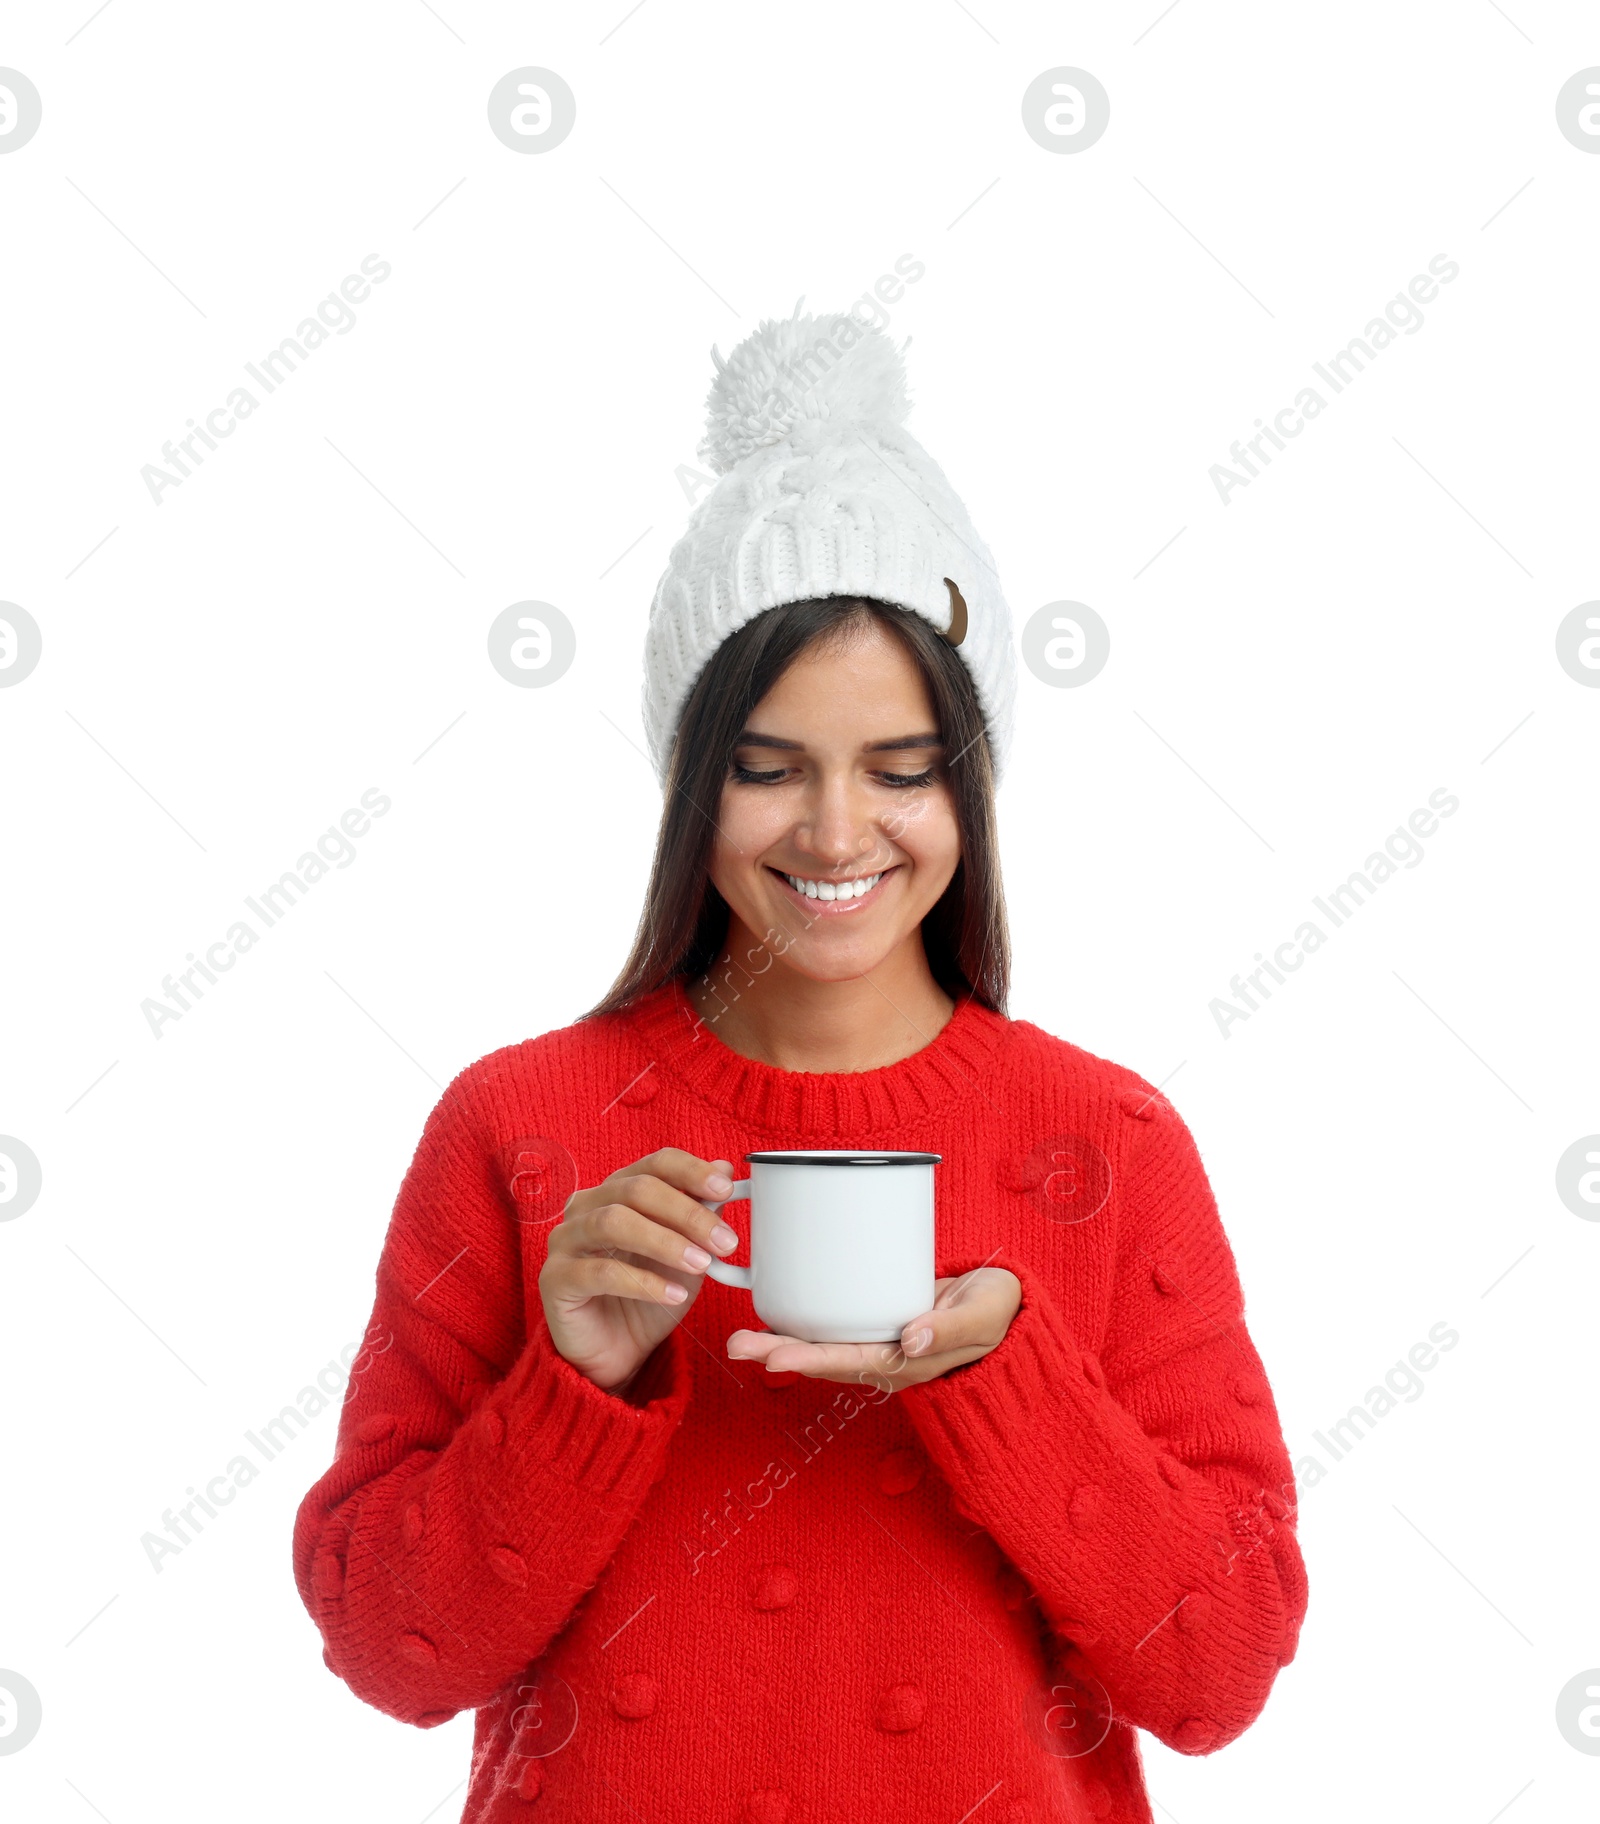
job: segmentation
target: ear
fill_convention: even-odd
[[[967,605],[959,589],[953,580],[946,576],[945,581],[951,597],[951,617],[948,630],[942,635],[952,647],[959,647],[966,636],[968,621]]]

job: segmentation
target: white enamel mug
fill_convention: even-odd
[[[750,1267],[713,1260],[706,1272],[720,1283],[750,1290],[758,1317],[774,1332],[814,1342],[897,1342],[906,1322],[932,1308],[935,1294],[935,1205],[933,1169],[942,1155],[919,1152],[824,1151],[759,1151],[747,1155],[751,1177],[734,1185],[728,1200],[750,1198]]]

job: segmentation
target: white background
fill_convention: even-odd
[[[44,97],[40,132],[0,164],[5,368],[0,589],[44,630],[38,671],[0,696],[7,923],[0,1127],[40,1156],[44,1193],[0,1234],[0,1366],[7,1462],[0,1661],[41,1691],[43,1730],[0,1766],[0,1810],[20,1820],[457,1816],[472,1718],[421,1733],[368,1710],[327,1673],[289,1573],[292,1513],[333,1452],[332,1409],[157,1575],[139,1541],[362,1331],[392,1197],[442,1084],[485,1051],[571,1021],[610,983],[636,919],[660,797],[640,750],[637,664],[650,593],[684,521],[710,361],[769,315],[844,308],[906,253],[927,266],[890,315],[909,348],[914,431],[947,471],[993,550],[1018,623],[1050,601],[1088,602],[1111,628],[1110,664],[1081,689],[1051,689],[1025,671],[1001,823],[1017,960],[1012,1012],[1168,1085],[1211,1170],[1294,1459],[1327,1469],[1301,1492],[1310,1617],[1261,1720],[1222,1755],[1192,1760],[1144,1742],[1158,1818],[1565,1820],[1593,1814],[1600,1767],[1557,1732],[1557,1692],[1600,1659],[1593,1563],[1593,1333],[1598,1229],[1557,1199],[1556,1160],[1600,1124],[1594,1048],[1596,691],[1557,666],[1555,627],[1596,585],[1596,222],[1600,167],[1556,130],[1556,91],[1600,56],[1594,8],[1557,0],[1308,6],[1117,0],[1075,7],[925,0],[783,8],[661,0],[537,9],[482,0],[245,6],[13,3],[0,52]],[[374,785],[393,805],[331,876],[157,1040],[139,1008]],[[1266,1006],[1222,1036],[1208,1007],[1440,786],[1461,808]],[[393,275],[192,477],[153,503],[139,473],[374,252]],[[1442,253],[1461,273],[1267,470],[1223,505],[1207,472]],[[549,689],[514,689],[486,661],[488,623],[526,598],[558,604],[577,628],[577,662]],[[487,129],[490,87],[523,64],[556,69],[577,94],[577,128],[547,155],[518,156]],[[1092,70],[1111,95],[1110,130],[1076,156],[1045,152],[1022,130],[1022,91],[1056,65]],[[1313,1440],[1442,1321],[1461,1341],[1340,1463]]]

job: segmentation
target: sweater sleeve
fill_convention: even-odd
[[[1259,1714],[1278,1671],[1294,1654],[1308,1589],[1296,1538],[1293,1478],[1266,1375],[1246,1329],[1236,1268],[1199,1155],[1186,1128],[1169,1106],[1148,1109],[1149,1135],[1133,1157],[1121,1206],[1107,1334],[1098,1357],[1080,1345],[1033,1266],[996,1255],[1023,1283],[1022,1303],[1005,1338],[990,1354],[900,1395],[961,1511],[983,1526],[1029,1582],[1047,1626],[1063,1641],[1067,1669],[1098,1682],[1113,1713],[1182,1752],[1207,1753],[1239,1735]]]
[[[303,1499],[294,1527],[293,1556],[297,1587],[325,1642],[324,1661],[363,1700],[401,1720],[427,1728],[484,1703],[541,1653],[609,1562],[658,1476],[689,1397],[690,1368],[679,1328],[671,1331],[621,1398],[594,1385],[556,1352],[535,1297],[524,1311],[522,1253],[533,1246],[542,1265],[547,1229],[520,1225],[491,1147],[483,1142],[464,1075],[455,1080],[431,1115],[396,1200],[378,1267],[372,1318],[345,1392],[334,1463]]]

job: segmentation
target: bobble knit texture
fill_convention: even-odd
[[[1134,1074],[966,999],[930,1045],[892,1067],[860,1073],[792,1073],[739,1057],[702,1024],[674,983],[629,1010],[492,1053],[456,1077],[430,1116],[397,1198],[379,1263],[366,1362],[341,1413],[336,1460],[302,1502],[293,1539],[297,1583],[335,1673],[373,1707],[420,1728],[477,1711],[465,1824],[543,1817],[569,1824],[841,1824],[845,1820],[963,1817],[986,1793],[1006,1824],[1149,1823],[1135,1731],[1196,1755],[1224,1746],[1252,1722],[1295,1647],[1306,1601],[1290,1467],[1268,1381],[1246,1330],[1236,1270],[1193,1139],[1171,1106]],[[568,1195],[665,1144],[724,1159],[775,1146],[937,1150],[937,1274],[1004,1265],[1022,1281],[1022,1304],[1004,1340],[984,1358],[896,1395],[726,1360],[725,1338],[756,1323],[747,1294],[709,1281],[623,1399],[598,1389],[552,1349],[536,1281]],[[748,1204],[726,1213],[747,1260]]]
[[[651,755],[664,781],[680,712],[696,677],[721,643],[765,609],[812,597],[858,594],[906,607],[948,633],[956,613],[946,578],[954,582],[966,604],[968,628],[957,649],[977,684],[998,774],[1009,746],[1016,686],[1011,620],[993,559],[943,472],[903,426],[909,408],[903,358],[879,329],[846,315],[808,316],[797,309],[791,318],[765,321],[724,361],[712,350],[718,370],[707,401],[707,435],[699,451],[721,480],[699,503],[656,588],[646,639],[643,714]]]

